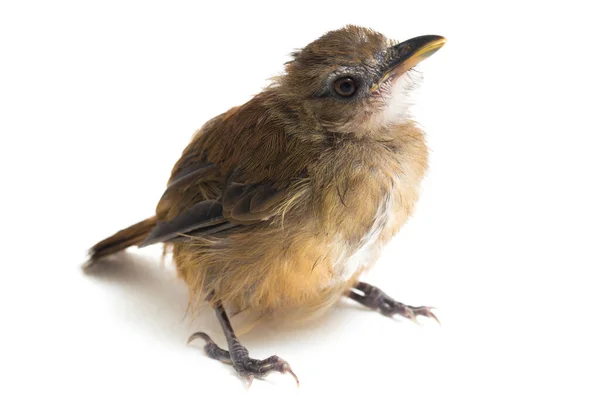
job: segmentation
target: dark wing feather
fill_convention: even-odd
[[[143,247],[160,242],[167,242],[180,234],[215,226],[227,222],[223,216],[222,204],[214,200],[207,200],[195,204],[170,221],[158,221],[155,227],[144,241],[138,247]]]
[[[167,188],[161,197],[157,207],[157,215],[162,216],[167,214],[171,204],[171,201],[182,195],[191,185],[196,185],[204,181],[215,179],[219,173],[218,167],[213,164],[208,162],[205,162],[185,167],[173,175]]]
[[[285,135],[282,130],[267,123],[265,119],[257,118],[263,109],[261,103],[254,102],[247,105],[243,114],[241,108],[235,108],[207,123],[187,147],[173,170],[169,185],[158,203],[156,210],[158,222],[141,246],[160,242],[185,241],[194,237],[224,232],[242,225],[258,224],[271,218],[279,211],[288,193],[286,189],[276,188],[273,182],[259,181],[248,181],[248,176],[241,170],[249,164],[257,164],[249,159],[258,158],[262,170],[268,169],[267,163],[285,149],[284,144]],[[247,146],[249,137],[263,138],[267,143],[275,143],[280,145],[269,148],[268,157],[256,147]]]
[[[168,240],[168,242],[189,242],[194,240],[194,238],[204,236],[210,235],[231,229],[237,226],[239,226],[229,222],[224,223],[207,228],[203,228],[191,231],[184,234],[179,235]]]
[[[269,219],[277,208],[277,206],[287,193],[287,191],[274,189],[271,184],[266,183],[251,185],[243,185],[235,183],[228,187],[223,197],[223,210],[224,214],[229,220],[247,224]]]
[[[248,225],[267,220],[277,212],[278,206],[288,192],[274,189],[270,183],[250,184],[243,184],[230,182],[224,191],[220,199],[203,201],[196,203],[169,221],[158,221],[156,226],[140,246],[142,247],[161,242],[187,241],[194,237],[208,235],[231,229],[239,225]],[[162,202],[168,191],[178,190],[170,185],[161,200]],[[190,176],[187,175],[175,182],[182,182]]]

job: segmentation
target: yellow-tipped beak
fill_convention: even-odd
[[[371,87],[370,91],[373,92],[377,90],[383,82],[389,79],[395,79],[433,54],[443,46],[447,41],[444,37],[435,35],[427,35],[413,38],[389,48],[389,54],[387,64],[380,79]]]

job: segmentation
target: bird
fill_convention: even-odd
[[[175,165],[153,216],[122,230],[89,248],[90,263],[133,246],[143,247],[161,243],[172,253],[177,272],[189,288],[191,305],[213,307],[227,342],[227,349],[221,348],[204,332],[193,333],[188,342],[202,338],[207,356],[231,365],[249,386],[254,378],[263,378],[271,372],[288,373],[299,383],[296,375],[284,358],[275,355],[263,360],[252,358],[231,325],[231,313],[250,309],[268,317],[299,312],[319,316],[345,296],[388,317],[400,316],[415,320],[419,315],[437,320],[430,307],[404,305],[377,287],[359,280],[362,273],[374,266],[382,250],[412,214],[420,193],[420,185],[429,165],[424,131],[411,115],[412,96],[422,77],[415,67],[446,44],[446,39],[438,35],[419,36],[399,43],[370,28],[348,25],[329,31],[292,54],[282,73],[252,99],[209,120],[196,132]]]

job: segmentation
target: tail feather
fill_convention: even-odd
[[[152,217],[147,219],[122,230],[96,244],[89,250],[90,262],[93,262],[108,255],[113,254],[134,245],[141,244],[155,226],[157,221],[156,217]]]

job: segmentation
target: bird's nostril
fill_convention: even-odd
[[[403,47],[400,53],[401,56],[404,56],[408,54],[412,51],[412,46],[408,45],[407,45]]]

